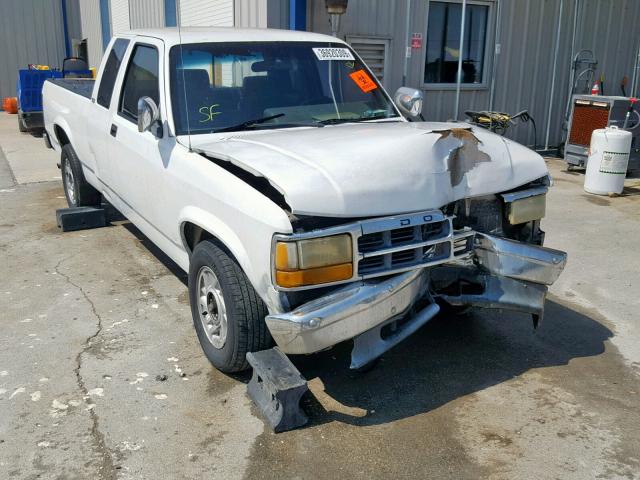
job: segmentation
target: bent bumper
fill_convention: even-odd
[[[348,285],[327,295],[307,303],[290,312],[267,316],[266,321],[273,338],[283,352],[291,354],[313,353],[354,337],[366,331],[396,318],[402,317],[417,300],[424,295],[427,285],[427,272],[423,269],[404,273],[377,283],[364,281]]]
[[[316,352],[351,338],[356,338],[351,368],[356,368],[381,354],[411,334],[436,315],[439,309],[428,292],[430,284],[430,268],[422,268],[397,275],[381,281],[363,281],[348,285],[286,313],[266,316],[266,322],[274,339],[282,351],[289,354],[303,354]],[[483,291],[456,295],[438,295],[452,305],[472,305],[490,308],[501,308],[530,313],[538,317],[542,315],[547,287],[557,279],[566,262],[566,253],[477,233],[475,251],[471,254],[476,266],[462,269],[458,266],[451,267],[473,273],[474,280],[483,287]],[[423,296],[430,300],[422,310],[415,312],[387,337],[380,336],[382,327],[405,316]]]

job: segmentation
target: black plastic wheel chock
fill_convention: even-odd
[[[308,420],[300,405],[301,398],[308,390],[306,379],[300,373],[287,357],[275,346],[274,348],[253,353],[248,353],[246,358],[253,369],[253,375],[247,387],[248,394],[260,411],[266,421],[276,433],[291,430],[306,424]]]

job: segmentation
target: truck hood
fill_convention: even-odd
[[[543,158],[526,147],[485,130],[463,123],[401,122],[372,122],[329,126],[322,128],[267,130],[233,133],[191,137],[194,151],[219,160],[230,162],[256,176],[266,178],[284,197],[293,214],[344,217],[378,216],[439,208],[456,200],[503,192],[547,175],[547,169]]]

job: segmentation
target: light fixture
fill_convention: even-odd
[[[334,14],[341,15],[346,13],[348,2],[348,0],[325,0],[326,9],[328,14]]]
[[[341,15],[345,14],[347,9],[348,4],[348,0],[325,0],[325,6],[328,14],[331,27],[332,35],[337,38],[340,27],[340,19]]]

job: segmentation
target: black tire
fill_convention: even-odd
[[[264,318],[268,313],[266,306],[256,292],[237,262],[216,242],[206,239],[196,246],[191,258],[188,281],[190,302],[194,326],[201,346],[208,360],[220,371],[230,373],[246,370],[249,366],[246,360],[246,353],[267,349],[273,344]],[[216,347],[207,335],[201,317],[199,296],[200,296],[201,271],[211,269],[217,278],[225,305],[226,317],[226,336],[222,347]]]
[[[439,316],[454,316],[458,317],[461,316],[465,316],[470,313],[473,309],[473,307],[468,305],[452,305],[446,302],[442,301],[437,303],[440,307]]]
[[[86,180],[83,173],[81,164],[72,146],[69,144],[62,146],[61,159],[61,170],[65,195],[69,207],[90,206],[99,206],[101,202],[101,194],[92,186]],[[66,177],[70,172],[72,179]]]
[[[27,132],[28,130],[20,113],[19,112],[17,116],[18,120],[18,127],[20,132]]]

